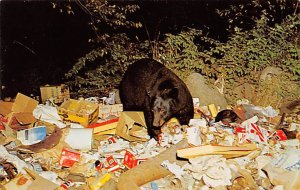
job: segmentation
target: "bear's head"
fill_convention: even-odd
[[[161,90],[157,92],[155,96],[153,96],[152,101],[151,108],[153,116],[153,127],[158,128],[160,127],[171,118],[174,114],[174,113],[176,106],[178,94],[178,90],[179,89],[175,88],[168,89],[170,88],[166,89],[161,89]]]

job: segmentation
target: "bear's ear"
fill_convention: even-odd
[[[168,89],[163,89],[161,93],[161,97],[164,99],[173,98],[171,99],[177,100],[179,91],[178,88],[166,88]]]

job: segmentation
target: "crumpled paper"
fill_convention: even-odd
[[[19,172],[23,174],[26,174],[26,171],[22,168],[26,167],[30,167],[30,166],[26,164],[23,160],[19,159],[17,156],[10,154],[9,153],[4,146],[1,145],[0,148],[0,158],[7,161],[8,162],[12,163],[14,164],[18,171]]]
[[[226,163],[226,159],[223,157],[219,155],[211,155],[209,156],[202,156],[194,158],[189,159],[190,164],[185,166],[185,169],[189,170],[193,173],[192,174],[195,179],[199,180],[203,179],[204,182],[207,186],[212,187],[231,185],[231,179],[232,177],[230,168]]]
[[[122,139],[117,139],[115,143],[113,143],[109,144],[108,142],[104,141],[103,140],[98,148],[98,151],[100,155],[101,155],[114,152],[122,150],[128,149],[130,148],[129,143],[129,142]]]
[[[183,175],[185,173],[182,168],[178,165],[174,163],[170,163],[169,160],[164,160],[161,164],[162,166],[166,168],[178,178],[180,179]]]
[[[67,126],[61,120],[61,119],[56,108],[54,107],[41,104],[39,104],[33,111],[33,116],[37,119],[53,124],[54,124],[60,128],[64,128]]]
[[[197,126],[193,127],[189,127],[185,130],[187,130],[187,134],[188,142],[189,143],[195,146],[197,146],[201,145],[200,131],[199,127],[195,127]]]
[[[268,106],[264,108],[262,107],[249,104],[243,104],[243,108],[245,109],[246,113],[250,114],[251,115],[256,115],[268,117],[274,117],[278,115],[280,113],[271,107],[273,106]]]
[[[291,171],[300,171],[300,150],[293,148],[288,148],[281,154],[277,156],[272,160],[271,164],[275,167],[279,167],[283,169],[285,169]]]

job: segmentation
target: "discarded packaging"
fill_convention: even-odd
[[[58,108],[59,114],[64,121],[78,123],[84,126],[85,127],[97,121],[98,117],[99,110],[99,106],[96,104],[87,101],[81,100],[75,100],[71,99],[65,102]]]
[[[35,109],[38,104],[39,103],[35,100],[27,96],[20,93],[18,93],[16,97],[16,99],[14,103],[9,103],[0,101],[0,114],[7,117],[9,119],[8,120],[7,124],[13,128],[14,128],[15,125],[28,125],[36,121],[32,114],[33,110]]]
[[[63,148],[61,154],[60,160],[59,161],[59,165],[66,167],[72,167],[75,162],[79,162],[80,158],[80,153],[73,150],[67,149],[68,148]]]
[[[87,128],[91,128],[93,129],[93,133],[97,135],[101,135],[108,134],[106,135],[112,134],[110,135],[115,134],[117,125],[119,120],[119,118],[116,118],[108,120],[101,122],[97,122],[88,126],[87,127]]]
[[[33,180],[29,175],[20,175],[10,181],[6,184],[4,186],[4,190],[15,190],[13,189],[20,190],[28,190],[29,186],[32,184]],[[20,185],[20,180],[21,181],[24,181],[22,182],[21,183]]]
[[[123,164],[128,168],[130,169],[138,165],[142,162],[146,161],[146,159],[139,159],[134,156],[135,155],[130,152],[131,151],[126,150],[126,152],[124,156]]]
[[[117,104],[109,105],[103,104],[99,104],[99,117],[103,119],[108,118],[106,117],[112,116],[119,117],[121,113],[123,110],[123,104]]]
[[[146,125],[143,112],[134,112],[124,111],[126,112],[122,112],[116,129],[116,134],[125,139],[131,141],[147,141],[147,132]]]
[[[55,125],[59,127],[59,128],[63,128],[66,127],[66,124],[63,123],[61,118],[60,117],[56,108],[54,107],[40,104],[33,110],[33,114],[36,119],[50,123]]]
[[[114,152],[127,149],[130,148],[129,143],[129,142],[122,139],[119,139],[112,143],[111,144],[111,140],[107,139],[109,140],[107,142],[103,141],[101,142],[99,147],[98,148],[98,152],[100,155],[104,155],[105,154]]]
[[[45,139],[46,137],[46,127],[44,126],[38,126],[40,127],[36,127],[19,131],[17,133],[17,139],[20,140],[23,145],[30,145],[35,144]]]
[[[90,190],[99,190],[104,185],[111,179],[111,175],[108,173],[102,176],[97,177],[94,181],[89,184],[89,186]]]
[[[109,97],[104,97],[100,98],[103,102],[103,103],[112,105],[115,104],[115,99],[116,93],[114,92],[110,92],[109,95]]]
[[[105,169],[106,169],[110,172],[114,172],[120,169],[120,167],[118,163],[113,157],[114,156],[110,156],[108,157],[107,157],[105,162],[104,165]]]
[[[44,103],[51,98],[52,98],[54,103],[61,103],[65,101],[70,99],[70,94],[68,85],[62,84],[57,86],[49,85],[42,86],[40,87],[41,99],[43,103]]]
[[[213,118],[216,117],[216,116],[218,112],[218,108],[213,104],[209,104],[211,105],[208,105],[209,110],[211,114],[211,115]]]
[[[270,180],[273,185],[281,185],[285,188],[283,189],[294,190],[299,190],[300,188],[300,171],[289,171],[281,168],[275,167],[270,164],[267,164],[262,170],[266,172]]]

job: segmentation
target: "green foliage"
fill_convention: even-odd
[[[157,45],[155,50],[154,57],[164,64],[172,70],[178,75],[182,78],[184,78],[192,72],[198,72],[202,70],[204,65],[203,62],[204,62],[201,58],[202,52],[198,50],[198,46],[195,43],[195,38],[202,36],[202,32],[200,30],[192,29],[187,30],[182,32],[177,35],[170,34],[166,34],[165,40],[161,42],[157,42]]]
[[[85,94],[85,96],[95,94],[95,92],[99,92],[106,93],[110,90],[117,88],[120,81],[129,64],[137,60],[147,56],[143,51],[143,47],[129,41],[129,38],[124,34],[119,34],[109,38],[110,43],[108,43],[106,47],[95,49],[79,59],[74,65],[72,69],[65,76],[70,79],[68,84],[73,87],[78,87],[78,94]]]
[[[299,79],[300,74],[299,65],[300,49],[299,38],[300,14],[287,17],[283,22],[272,27],[268,26],[267,23],[266,18],[264,17],[257,21],[255,26],[252,30],[246,31],[242,31],[236,28],[236,34],[230,37],[228,41],[217,46],[211,50],[213,52],[222,58],[216,60],[213,67],[218,71],[220,75],[230,81],[230,79],[234,80],[239,77],[246,76],[246,75],[251,76],[256,72],[260,71],[268,66],[275,66],[292,73],[295,79]],[[253,81],[253,76],[248,79]]]
[[[92,96],[100,92],[103,93],[117,87],[120,80],[129,63],[136,59],[143,57],[142,46],[136,47],[138,43],[133,43],[126,34],[119,32],[120,29],[129,28],[140,28],[142,23],[129,20],[127,17],[129,14],[133,13],[140,8],[136,5],[125,4],[121,2],[102,0],[89,0],[81,1],[78,0],[74,1],[69,1],[69,3],[58,1],[53,1],[53,5],[57,5],[62,9],[71,14],[75,6],[80,7],[90,16],[91,20],[90,24],[95,33],[95,38],[88,41],[95,44],[96,48],[87,53],[77,61],[74,65],[65,75],[72,90],[84,96]]]
[[[261,71],[268,66],[274,66],[282,69],[291,81],[299,82],[300,76],[300,66],[299,61],[300,51],[299,36],[300,17],[296,10],[294,2],[292,2],[292,9],[286,7],[291,3],[284,0],[276,4],[277,2],[265,1],[273,6],[265,8],[267,5],[261,5],[255,0],[246,5],[239,4],[218,12],[225,18],[229,17],[233,20],[228,26],[232,31],[226,42],[222,42],[208,37],[200,30],[192,28],[188,28],[178,34],[164,34],[164,39],[160,41],[146,41],[142,42],[131,39],[124,33],[119,33],[118,27],[132,27],[137,28],[141,26],[139,22],[127,21],[127,14],[136,11],[138,7],[133,5],[111,5],[106,1],[86,1],[85,7],[92,16],[93,20],[92,25],[97,35],[94,41],[98,47],[89,52],[75,63],[73,67],[66,75],[70,82],[70,85],[80,93],[84,93],[86,96],[95,95],[95,91],[105,93],[113,88],[117,88],[122,77],[129,64],[141,58],[146,57],[151,53],[153,58],[166,65],[183,79],[192,72],[199,72],[208,79],[217,79],[221,78],[225,80],[225,93],[227,97],[232,96],[231,92],[235,85],[245,83],[253,84],[257,91],[262,91],[261,87],[264,86],[259,79]],[[300,96],[296,89],[284,91],[282,86],[276,88],[278,96],[282,97],[291,94]],[[276,19],[281,22],[275,22],[274,11],[278,9],[293,13],[284,18]],[[251,9],[259,6],[260,10],[258,15],[252,15]],[[251,27],[246,27],[237,21],[251,21]],[[110,27],[110,30],[100,30],[101,26]],[[248,20],[241,18],[250,16]],[[288,83],[282,83],[283,86]]]
[[[262,70],[268,66],[276,67],[281,69],[285,72],[284,77],[287,81],[278,83],[277,87],[271,88],[277,97],[277,98],[300,97],[299,85],[300,73],[300,64],[299,60],[300,54],[299,32],[300,20],[300,14],[287,16],[281,23],[276,24],[272,27],[268,25],[266,16],[262,15],[261,19],[255,21],[255,26],[250,30],[242,30],[235,27],[235,33],[229,37],[228,41],[223,43],[207,37],[200,31],[195,29],[189,29],[176,35],[170,34],[166,34],[166,38],[162,41],[155,44],[155,58],[159,60],[184,79],[187,76],[192,72],[199,72],[209,79],[213,79],[221,78],[225,79],[225,92],[228,97],[233,96],[232,91],[235,85],[245,83],[249,83],[253,85],[257,93],[263,91],[262,87],[269,88],[270,84],[262,83],[259,79]],[[286,88],[287,85],[296,87],[290,88]],[[204,44],[209,47],[204,48]]]
[[[227,30],[228,30],[233,34],[236,27],[246,30],[252,29],[256,25],[256,21],[260,19],[263,14],[268,21],[268,24],[271,25],[281,22],[288,15],[294,14],[298,11],[299,7],[299,0],[263,0],[265,1],[257,0],[250,0],[248,1],[236,1],[229,5],[224,9],[216,9],[216,13],[225,20],[228,24]]]

